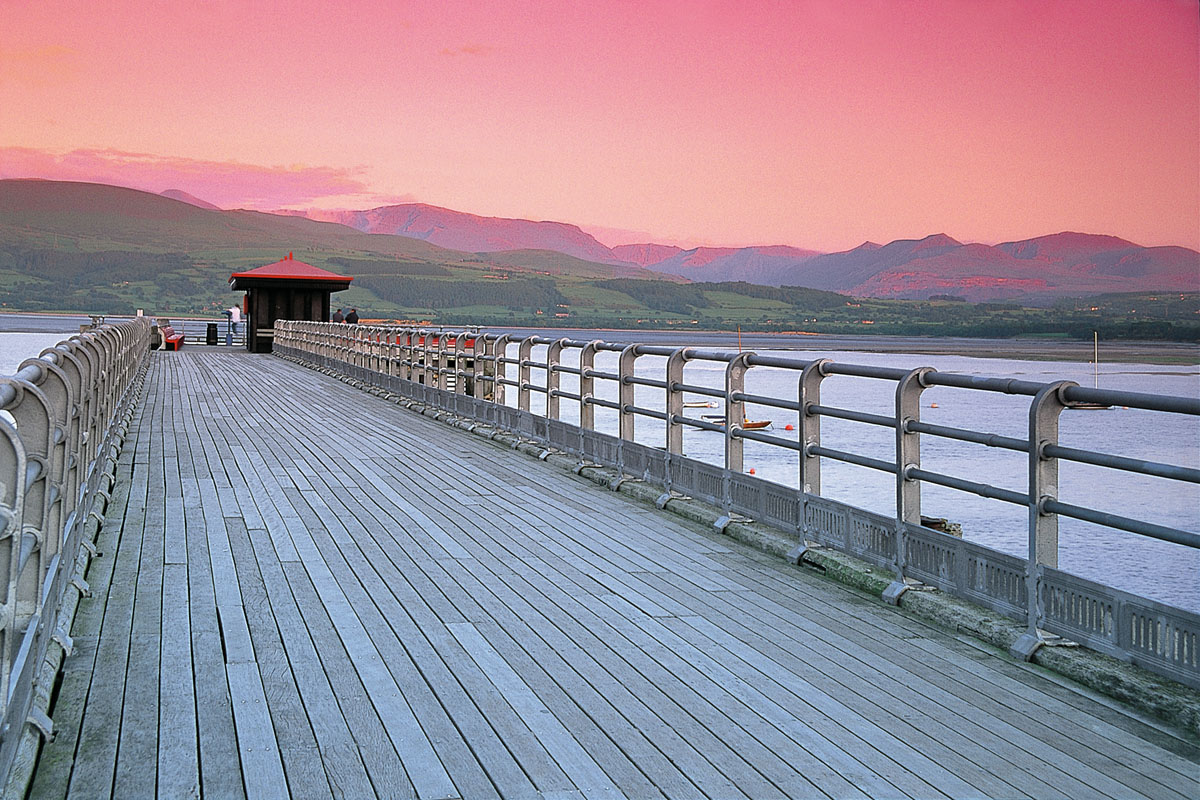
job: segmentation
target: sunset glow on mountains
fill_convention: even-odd
[[[687,245],[784,245],[830,251],[943,231],[961,241],[1003,242],[1071,230],[1118,236],[1145,245],[1200,247],[1200,25],[1193,0],[1061,2],[711,2],[321,3],[214,2],[189,4],[109,3],[5,3],[0,29],[0,176],[96,181],[156,191],[178,189],[221,207],[363,209],[414,200],[474,214],[576,223],[610,246],[640,242]]]

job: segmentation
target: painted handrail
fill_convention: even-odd
[[[69,651],[69,632],[57,628],[66,591],[87,591],[78,567],[87,519],[111,490],[116,459],[131,417],[149,353],[151,325],[148,319],[140,319],[102,324],[72,337],[21,363],[16,373],[0,380],[0,431],[0,703],[0,776],[7,776],[22,736],[30,723],[46,737],[52,732],[49,720],[32,708],[35,693],[49,693],[50,687],[39,685],[39,672],[52,639]]]

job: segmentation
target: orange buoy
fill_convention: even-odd
[[[930,408],[938,408],[938,404],[936,403],[931,403]]]
[[[753,476],[756,472],[754,468],[750,468],[749,470],[749,474]]]
[[[794,426],[790,423],[785,425],[785,429],[786,431],[790,431],[794,430]]]

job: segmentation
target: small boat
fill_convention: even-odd
[[[714,401],[709,400],[705,401],[683,401],[683,408],[714,408],[718,407],[718,403]]]
[[[742,428],[749,430],[764,429],[768,427],[772,424],[772,420],[755,420],[753,421],[748,419],[743,422]],[[724,415],[701,415],[702,419],[711,423],[722,426],[726,425],[726,419]]]

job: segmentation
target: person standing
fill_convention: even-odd
[[[233,335],[239,333],[239,325],[242,320],[242,312],[241,307],[237,305],[232,305],[228,311]]]
[[[359,317],[356,308],[351,308],[349,312],[345,317],[345,322],[349,324],[357,324],[359,321]]]
[[[338,308],[331,317],[331,322],[336,323],[342,323],[344,320],[342,308]]]

